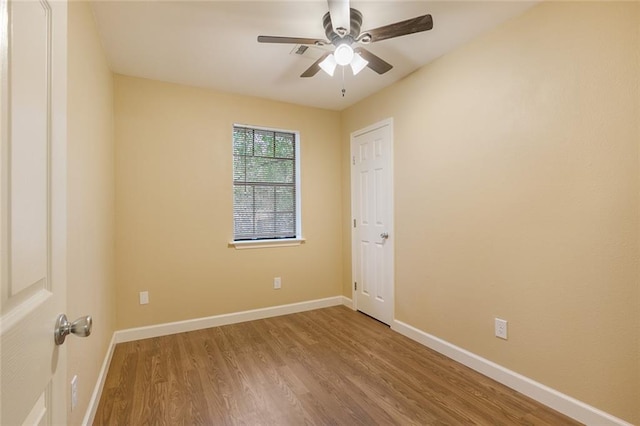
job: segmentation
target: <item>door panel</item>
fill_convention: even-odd
[[[66,246],[66,4],[62,1],[16,1],[0,0],[0,52],[1,56],[0,83],[1,118],[0,183],[2,210],[0,225],[0,291],[0,328],[1,350],[0,375],[1,392],[0,403],[0,424],[31,425],[65,424],[65,350],[53,343],[53,330],[57,315],[65,309]]]
[[[386,295],[385,294],[384,270],[385,268],[385,248],[384,244],[376,243],[374,247],[374,252],[375,254],[373,263],[373,267],[375,270],[373,276],[375,280],[374,285],[375,291],[374,295],[377,300],[381,302],[385,302]]]
[[[357,309],[389,325],[393,319],[393,241],[392,146],[392,122],[389,120],[352,134],[352,211],[354,222],[352,240],[354,284],[357,288],[354,292],[354,302]]]
[[[368,274],[369,254],[369,246],[368,242],[364,241],[360,241],[360,246],[361,246],[359,259],[357,260],[359,267],[358,269],[359,273],[355,276],[358,276],[361,287],[361,291],[365,296],[369,296],[369,278]]]
[[[49,61],[48,54],[49,49],[50,11],[43,3],[28,1],[11,8],[12,27],[11,38],[11,56],[9,64],[10,86],[10,108],[11,114],[10,139],[20,143],[13,143],[10,150],[11,238],[11,296],[15,295],[33,285],[45,284],[48,266],[47,248],[47,155],[49,143],[48,126]]]

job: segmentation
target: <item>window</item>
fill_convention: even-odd
[[[299,190],[299,138],[297,132],[275,130],[235,125],[233,131],[234,238],[234,242],[265,240],[277,240],[300,239]]]

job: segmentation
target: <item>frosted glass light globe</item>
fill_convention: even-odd
[[[343,66],[350,64],[354,56],[354,52],[350,45],[345,44],[341,44],[337,46],[334,52],[335,59],[337,64]]]

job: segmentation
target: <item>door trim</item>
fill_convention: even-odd
[[[394,125],[393,118],[389,117],[359,130],[355,131],[350,134],[350,193],[351,202],[350,206],[351,250],[351,297],[354,310],[358,310],[357,292],[354,287],[356,267],[356,240],[355,229],[353,225],[355,206],[354,189],[356,184],[352,159],[356,154],[354,150],[354,140],[359,136],[379,129],[388,126],[390,138],[389,143],[389,163],[390,171],[389,175],[391,181],[389,186],[390,190],[389,198],[392,204],[389,210],[390,214],[389,222],[390,226],[389,232],[393,237],[389,242],[393,243],[390,253],[391,275],[390,291],[391,299],[391,321],[395,321],[395,225],[394,221],[395,213],[394,180]]]

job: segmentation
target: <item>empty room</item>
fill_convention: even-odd
[[[382,425],[640,425],[640,1],[360,1],[356,0],[242,1],[128,1],[0,0],[0,290],[0,425],[223,425],[377,424]]]

